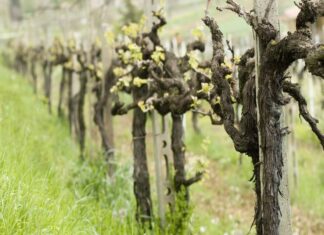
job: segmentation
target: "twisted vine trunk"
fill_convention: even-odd
[[[109,139],[109,134],[106,129],[104,114],[107,101],[111,98],[110,90],[114,83],[115,79],[112,69],[114,67],[111,67],[107,72],[104,83],[105,84],[101,83],[94,89],[97,99],[97,101],[94,106],[95,111],[94,116],[94,121],[95,123],[98,127],[102,142],[102,147],[104,152],[104,156],[108,166],[108,173],[111,177],[114,171],[114,163],[113,165],[114,157],[114,153],[110,138]]]
[[[105,129],[103,113],[104,111],[101,100],[98,100],[95,104],[95,111],[94,120],[96,124],[98,127],[101,137],[102,143],[102,147],[104,152],[104,156],[106,161],[108,165],[108,172],[111,176],[113,170],[111,165],[114,157],[114,153],[109,143],[109,140],[108,135]]]
[[[68,91],[68,95],[67,99],[68,103],[68,117],[70,132],[72,135],[73,123],[73,104],[72,100],[73,92],[73,72],[70,70],[67,71]]]
[[[253,177],[255,194],[256,198],[254,220],[255,220],[257,235],[263,235],[262,220],[262,206],[261,181],[260,170],[261,166],[259,153],[258,148],[258,135],[257,124],[256,101],[256,91],[255,78],[253,72],[255,66],[255,62],[242,62],[239,67],[239,72],[240,90],[240,98],[242,102],[242,116],[239,124],[242,132],[246,134],[245,138],[249,138],[249,149],[246,154],[252,158],[253,168]],[[248,50],[242,58],[247,56],[247,58],[254,58],[254,50]],[[245,57],[243,60],[247,60]]]
[[[34,93],[37,94],[37,80],[36,67],[36,63],[33,59],[31,62],[31,67],[30,67],[32,79],[33,81],[33,85]]]
[[[51,112],[51,105],[52,107],[51,100],[51,94],[52,76],[52,67],[53,67],[52,63],[47,61],[43,66],[44,78],[45,79],[44,84],[45,97],[46,97],[48,105],[48,110],[50,114]]]
[[[59,117],[63,117],[63,107],[62,109],[64,94],[65,87],[66,83],[67,71],[63,66],[62,71],[62,78],[60,84],[59,94],[58,109],[58,115]]]
[[[256,81],[258,124],[258,129],[261,167],[260,168],[261,202],[262,230],[257,234],[274,235],[287,235],[291,234],[290,221],[290,217],[289,196],[287,179],[288,175],[286,158],[283,151],[284,140],[282,131],[284,128],[284,115],[282,107],[284,103],[279,101],[282,93],[282,87],[281,82],[284,75],[284,69],[281,69],[277,64],[271,63],[272,59],[277,57],[278,55],[274,53],[266,53],[267,47],[269,43],[269,38],[263,38],[258,35],[256,43],[257,60],[256,67],[256,71],[257,77]],[[272,39],[279,40],[280,36],[279,32],[278,7],[276,0],[255,0],[256,12],[260,19],[265,18],[271,23],[275,33]]]
[[[82,71],[80,74],[80,88],[78,100],[77,109],[77,113],[78,125],[79,131],[78,136],[80,148],[81,159],[84,159],[85,141],[86,129],[84,117],[84,108],[85,100],[87,85],[87,75],[86,71]]]
[[[283,215],[287,213],[285,210],[289,210],[291,208],[282,208],[280,200],[286,200],[283,198],[283,192],[280,187],[284,182],[282,181],[283,175],[284,160],[283,151],[283,138],[281,118],[282,114],[282,107],[273,98],[273,90],[271,88],[273,80],[284,76],[284,74],[279,72],[272,67],[267,65],[267,63],[263,63],[260,71],[259,96],[260,122],[259,130],[260,128],[261,149],[263,156],[263,171],[261,173],[263,188],[262,198],[263,228],[264,234],[282,235],[279,231],[279,226],[281,222]]]
[[[254,187],[256,198],[255,209],[255,213],[254,218],[255,216],[255,222],[257,235],[261,235],[263,234],[262,221],[262,210],[261,212],[262,204],[261,184],[260,177],[260,167],[259,154],[257,153],[256,152],[254,156],[250,156],[252,157],[252,162],[254,166],[253,172],[254,176]]]
[[[146,136],[145,127],[147,119],[147,115],[138,107],[134,108],[133,117],[132,129],[133,143],[134,165],[133,179],[134,177],[134,192],[136,200],[137,207],[136,212],[136,219],[143,224],[147,223],[151,224],[152,210],[152,205],[150,188],[149,175],[147,163],[146,149],[145,136]],[[133,97],[134,101],[137,101],[147,93],[146,88],[136,88],[133,92]]]
[[[174,186],[177,193],[179,193],[183,190],[185,200],[188,202],[189,200],[189,192],[188,187],[184,186],[184,182],[186,182],[185,161],[185,146],[183,141],[184,133],[183,124],[182,119],[183,119],[182,115],[180,115],[172,114],[172,129],[171,142],[173,154],[173,159],[175,172],[174,179]]]
[[[185,222],[188,218],[189,200],[189,184],[187,184],[186,174],[185,167],[185,146],[183,141],[184,135],[183,120],[183,116],[176,114],[172,114],[172,124],[171,145],[173,154],[174,174],[174,187],[176,194],[176,201],[175,208],[171,208],[172,212],[175,212],[174,216],[175,232],[178,234],[182,234],[184,230]]]
[[[270,71],[264,67],[260,73],[260,78],[261,78],[259,90],[260,98],[259,102],[260,116],[260,126],[261,150],[264,157],[263,160],[263,176],[262,174],[264,189],[262,200],[263,212],[263,218],[264,234],[280,235],[278,229],[280,221],[279,212],[280,208],[279,203],[279,187],[282,174],[282,168],[283,164],[282,155],[282,136],[280,132],[281,124],[280,126],[281,107],[273,102],[269,88],[269,82],[272,78],[272,68]]]

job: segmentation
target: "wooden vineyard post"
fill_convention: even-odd
[[[256,43],[255,47],[256,51],[256,94],[257,112],[259,144],[260,171],[261,195],[262,200],[261,204],[262,226],[262,234],[266,234],[264,228],[265,223],[270,223],[270,221],[264,221],[269,218],[264,219],[265,213],[268,213],[263,206],[270,203],[265,199],[270,195],[266,195],[265,191],[267,186],[265,182],[267,169],[265,171],[265,161],[270,159],[266,159],[263,152],[265,147],[269,144],[264,137],[267,133],[263,132],[268,127],[262,127],[260,122],[262,113],[260,105],[264,102],[260,96],[260,87],[264,86],[264,78],[260,74],[260,70],[263,58],[262,57],[267,45],[263,44],[261,39],[256,35]],[[277,149],[281,150],[282,160],[282,177],[279,177],[279,189],[281,193],[278,196],[280,212],[279,227],[275,234],[284,235],[288,235],[292,234],[291,228],[290,209],[290,204],[288,182],[288,164],[285,146],[287,137],[282,136],[282,141],[281,146],[276,146]],[[279,31],[280,30],[278,16],[278,4],[277,0],[254,0],[254,8],[260,22],[265,18],[271,23],[278,32],[277,39],[280,36]],[[283,110],[281,107],[280,114],[280,127],[282,130],[285,126],[285,119]]]
[[[162,116],[162,119],[158,118],[160,117],[154,109],[151,113],[152,121],[153,140],[154,148],[154,159],[155,163],[156,183],[157,193],[158,209],[158,213],[162,230],[166,225],[166,220],[165,216],[168,205],[173,209],[174,207],[174,188],[172,182],[173,177],[171,171],[173,163],[172,157],[171,144],[169,132],[168,127],[167,116]],[[162,125],[158,125],[160,120],[162,120]]]
[[[156,180],[157,195],[158,205],[158,210],[159,218],[161,222],[161,226],[164,227],[165,225],[165,205],[163,185],[164,184],[163,180],[162,171],[162,165],[161,146],[161,142],[159,136],[160,135],[159,131],[157,114],[155,110],[151,111],[152,117],[152,127],[153,135],[154,155],[155,166]]]
[[[164,179],[165,177],[164,186],[166,192],[165,199],[165,203],[173,209],[175,205],[175,193],[173,181],[173,173],[171,170],[173,166],[173,162],[171,146],[170,133],[169,134],[168,122],[167,120],[169,116],[163,116],[162,119],[162,129],[161,140],[160,140],[162,144],[161,147],[161,154],[165,163],[164,168],[165,166],[165,172]]]

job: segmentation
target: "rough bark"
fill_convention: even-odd
[[[178,193],[184,193],[184,199],[188,201],[189,201],[189,193],[188,189],[185,185],[186,180],[185,163],[185,146],[183,141],[184,135],[184,131],[182,119],[183,119],[182,115],[180,115],[172,114],[172,127],[171,142],[173,154],[173,160],[175,173],[174,178],[174,183],[175,191]]]
[[[31,73],[33,84],[34,93],[37,94],[37,80],[36,67],[36,63],[33,59],[31,62],[31,68],[30,66]]]
[[[283,167],[283,160],[282,138],[286,133],[285,128],[280,125],[281,111],[281,106],[286,104],[289,101],[282,96],[283,86],[283,80],[285,76],[284,72],[286,71],[291,63],[300,58],[306,58],[312,51],[316,50],[312,44],[310,35],[307,27],[307,22],[313,22],[316,17],[315,5],[308,1],[302,1],[301,10],[297,18],[297,31],[283,39],[276,45],[268,45],[262,58],[261,57],[259,98],[260,116],[261,146],[264,157],[264,170],[263,174],[264,182],[263,205],[263,222],[265,234],[279,234],[279,227],[281,216],[284,212],[280,210],[280,199],[283,195],[280,189]],[[320,137],[314,128],[313,120],[308,119],[311,123],[313,131]],[[265,44],[270,42],[264,42]]]
[[[48,110],[50,114],[52,110],[51,107],[52,105],[51,100],[51,96],[52,74],[52,66],[53,66],[51,62],[47,61],[45,61],[43,65],[44,81],[44,88],[45,96],[47,100],[48,106]]]
[[[259,97],[260,119],[261,147],[264,158],[263,167],[264,170],[263,175],[263,183],[264,187],[262,204],[263,202],[263,218],[264,234],[268,234],[279,235],[278,229],[280,221],[279,191],[280,181],[282,175],[283,160],[282,157],[282,137],[280,121],[281,111],[281,106],[273,100],[272,95],[271,83],[270,82],[277,75],[273,73],[277,71],[273,67],[269,67],[263,62],[260,71],[260,77],[262,80],[259,84]]]
[[[242,57],[239,66],[239,101],[242,105],[242,116],[239,125],[239,130],[234,125],[234,110],[231,101],[231,88],[229,83],[224,78],[228,72],[222,68],[221,64],[224,63],[224,51],[222,43],[222,34],[219,30],[218,26],[214,20],[208,17],[204,19],[205,24],[211,29],[213,44],[213,57],[211,66],[213,75],[212,80],[216,87],[221,98],[220,102],[223,114],[224,126],[225,130],[233,140],[236,150],[242,153],[245,153],[252,157],[252,161],[254,166],[254,176],[256,197],[255,216],[256,229],[258,234],[262,234],[262,226],[263,220],[261,212],[261,205],[262,201],[261,196],[260,173],[260,166],[258,148],[258,131],[257,131],[255,91],[254,62],[253,58],[254,54],[254,50],[248,50]]]
[[[253,154],[252,156],[253,170],[253,180],[255,184],[255,186],[254,188],[256,197],[255,210],[254,220],[256,228],[256,231],[258,235],[262,235],[263,233],[263,229],[262,227],[263,221],[261,207],[262,209],[262,199],[261,190],[260,171],[260,166],[261,164],[259,160],[259,154],[257,151],[254,156]]]
[[[73,90],[73,72],[70,70],[68,70],[67,72],[67,76],[68,94],[67,98],[68,108],[68,120],[69,124],[70,132],[72,135],[73,123],[73,104],[72,100]]]
[[[79,143],[80,130],[79,125],[78,112],[79,102],[80,98],[79,100],[80,93],[79,92],[72,96],[71,102],[72,112],[71,111],[72,117],[72,133]]]
[[[67,71],[63,66],[62,71],[62,77],[60,83],[59,93],[58,110],[58,115],[59,117],[63,117],[63,106],[62,108],[64,97],[65,86],[66,84]]]
[[[80,74],[80,90],[78,94],[77,114],[78,124],[79,130],[78,137],[80,149],[81,159],[84,159],[85,141],[86,129],[84,117],[84,108],[85,100],[87,85],[87,73],[86,71],[82,71]]]
[[[136,200],[136,219],[143,224],[148,223],[150,224],[152,219],[152,205],[150,187],[148,167],[147,165],[146,146],[145,139],[146,133],[145,129],[147,117],[146,113],[142,112],[140,108],[136,107],[134,110],[133,115],[132,133],[133,139],[134,166],[133,179],[134,177],[134,192]],[[146,93],[146,89],[140,88],[138,89],[134,89],[133,94],[133,99],[138,102]]]
[[[315,48],[317,49],[308,54],[307,59],[306,57],[305,62],[309,71],[314,75],[324,78],[324,46],[322,45]]]
[[[320,142],[324,150],[324,136],[317,125],[318,124],[318,120],[311,116],[307,108],[307,103],[305,99],[302,95],[300,91],[300,88],[298,84],[294,84],[287,81],[286,80],[283,84],[283,91],[287,93],[292,97],[298,102],[299,110],[300,115],[307,121],[310,126],[312,130],[316,135]]]
[[[212,38],[213,48],[213,56],[211,64],[212,76],[212,81],[216,88],[217,92],[220,96],[220,102],[223,115],[223,121],[225,130],[234,142],[234,146],[237,151],[244,153],[248,151],[249,142],[248,139],[244,138],[244,133],[242,133],[234,126],[235,116],[234,109],[232,104],[231,95],[231,88],[229,83],[224,79],[227,74],[230,74],[230,71],[222,66],[224,63],[224,49],[222,39],[223,39],[223,35],[218,26],[216,22],[210,17],[206,16],[203,20],[206,25],[210,28]]]
[[[278,42],[276,37],[277,33],[275,29],[267,20],[271,6],[267,10],[265,14],[265,18],[259,21],[254,14],[245,12],[239,5],[232,0],[227,0],[228,6],[224,9],[228,9],[236,13],[246,21],[255,31],[260,41],[260,45],[264,50],[260,63],[259,80],[260,87],[258,92],[259,96],[258,103],[260,110],[260,126],[261,152],[264,157],[264,161],[260,163],[265,169],[263,173],[264,182],[263,187],[264,191],[262,199],[262,222],[264,234],[279,234],[279,227],[281,216],[279,198],[281,193],[280,188],[280,183],[282,176],[283,157],[282,152],[282,136],[286,134],[286,128],[280,127],[281,106],[287,104],[288,99],[283,96],[283,82],[285,79],[285,72],[292,62],[298,59],[307,58],[312,58],[306,61],[309,65],[310,72],[320,74],[322,73],[310,61],[319,61],[321,53],[320,49],[312,44],[308,26],[308,23],[313,23],[318,15],[323,15],[323,1],[318,4],[307,0],[303,0],[299,5],[301,11],[297,18],[297,31],[293,33],[289,33],[287,37]],[[229,89],[225,83],[218,78],[225,76],[214,76],[216,75],[223,75],[213,67],[217,68],[219,64],[217,61],[222,60],[222,51],[218,45],[222,43],[219,39],[220,32],[217,33],[217,26],[214,26],[212,30],[214,54],[212,63],[213,78],[216,82],[216,85],[221,87],[221,104],[225,119],[224,121],[225,129],[233,140],[237,150],[245,152],[249,151],[248,142],[240,142],[243,133],[232,127],[232,111],[229,102],[225,102],[229,95]],[[305,115],[315,133],[319,138],[321,137],[316,129],[315,121],[307,115]],[[208,22],[208,17],[204,22],[213,27],[213,23]],[[301,99],[302,110],[305,107]],[[231,122],[226,122],[227,117]]]
[[[107,133],[104,115],[106,105],[107,101],[111,98],[110,90],[113,85],[115,81],[115,77],[113,71],[114,66],[112,65],[108,70],[105,76],[105,82],[100,82],[94,90],[97,98],[97,101],[94,106],[95,111],[94,116],[94,122],[98,127],[101,138],[103,151],[104,151],[104,157],[108,165],[108,173],[112,176],[114,169],[113,163],[114,159],[114,153],[109,134]]]

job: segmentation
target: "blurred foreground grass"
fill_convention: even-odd
[[[94,167],[79,163],[77,146],[71,141],[68,131],[67,125],[55,117],[48,114],[44,104],[32,94],[31,86],[19,76],[14,75],[0,66],[0,173],[0,234],[126,234],[135,234],[135,226],[133,220],[133,212],[130,197],[129,171],[123,172],[126,179],[122,181],[123,185],[115,186],[107,183],[108,196],[96,198],[88,190],[101,184],[105,175]],[[112,198],[115,188],[119,188],[128,193],[118,195],[118,199]],[[129,206],[120,212],[121,204]],[[86,174],[91,174],[91,177],[86,177]],[[92,182],[87,182],[87,179],[92,179]],[[119,199],[120,203],[116,203]]]

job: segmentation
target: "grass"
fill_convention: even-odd
[[[96,174],[89,164],[80,165],[78,158],[78,151],[76,145],[71,141],[66,124],[54,117],[47,114],[46,106],[33,94],[30,86],[23,78],[13,75],[7,70],[1,67],[0,92],[0,182],[0,234],[112,234],[135,234],[135,226],[133,220],[132,201],[130,197],[130,187],[129,178],[116,183],[123,183],[123,187],[119,186],[128,195],[113,195],[112,190],[104,197],[95,198],[89,189],[96,183],[96,175],[102,180],[100,173]],[[92,182],[81,181],[87,178],[87,174],[92,174]],[[120,200],[115,209],[112,203],[117,196]],[[129,205],[124,210],[124,214],[120,214],[121,205]],[[123,171],[121,175],[132,177]],[[113,189],[113,185],[106,189]]]
[[[324,201],[324,167],[323,150],[319,146],[318,140],[314,136],[310,131],[306,130],[310,128],[304,123],[300,123],[302,124],[297,125],[296,132],[298,142],[301,146],[297,154],[298,163],[299,167],[298,188],[293,191],[292,198],[293,202],[294,202],[305,210],[324,218],[324,206],[322,202]],[[314,147],[310,148],[311,145],[315,145]]]

